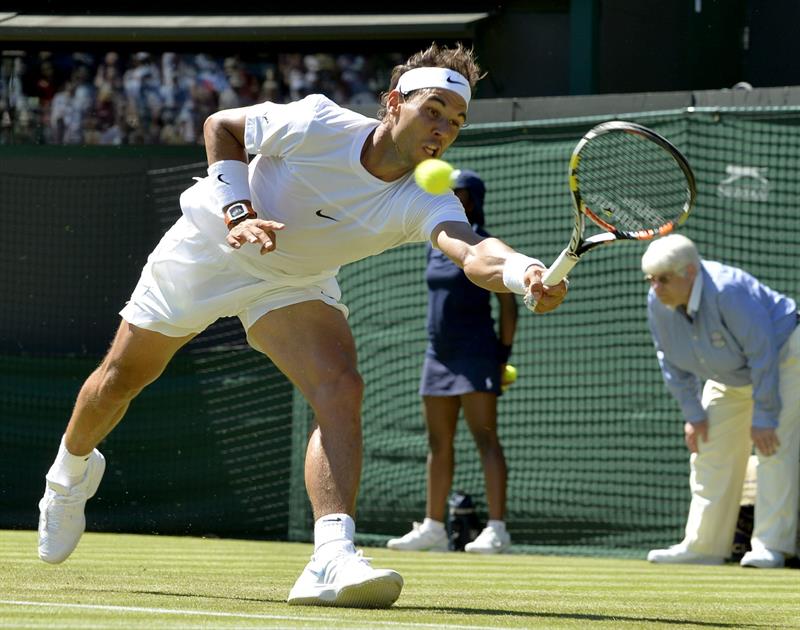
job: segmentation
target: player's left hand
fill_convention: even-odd
[[[284,229],[285,225],[275,221],[256,218],[245,220],[231,228],[226,238],[227,243],[234,249],[239,249],[243,244],[250,243],[260,245],[260,252],[262,255],[272,251],[277,247],[277,240],[275,232]]]
[[[765,456],[770,456],[775,454],[780,444],[778,437],[774,428],[763,428],[751,427],[751,437],[752,441],[760,453]]]
[[[553,286],[544,286],[541,280],[547,269],[535,265],[529,267],[525,273],[525,283],[527,288],[526,301],[531,300],[536,304],[534,313],[544,313],[552,311],[562,303],[568,291],[568,282],[566,278],[559,283]]]

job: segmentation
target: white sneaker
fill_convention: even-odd
[[[464,552],[486,554],[497,554],[502,553],[510,547],[511,543],[510,536],[507,531],[499,532],[493,528],[486,526],[475,540],[465,545]]]
[[[447,533],[444,529],[429,529],[423,530],[420,523],[414,521],[412,531],[399,538],[390,539],[387,543],[388,549],[407,551],[449,551],[449,541]]]
[[[105,470],[105,457],[95,448],[89,457],[87,469],[83,480],[77,484],[68,488],[46,478],[45,493],[39,503],[40,510],[38,552],[39,558],[46,562],[56,564],[64,561],[76,547],[85,529],[85,519],[84,510],[86,501],[96,493]]]
[[[403,587],[403,578],[396,571],[385,569],[375,569],[370,566],[368,558],[364,558],[361,550],[357,552],[339,555],[324,565],[318,562],[313,556],[291,590],[287,600],[290,605],[310,605],[367,608],[387,608],[397,600]]]
[[[783,553],[779,551],[775,551],[765,548],[751,550],[745,553],[740,562],[741,567],[770,568],[781,568],[785,566],[785,557]]]
[[[687,547],[682,544],[677,544],[665,549],[658,549],[652,550],[648,553],[647,560],[652,563],[669,564],[686,564],[709,565],[722,565],[725,559],[721,557],[701,554],[690,551]]]

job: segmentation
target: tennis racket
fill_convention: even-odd
[[[559,283],[577,263],[583,254],[596,247],[622,240],[646,240],[665,235],[686,221],[696,199],[695,177],[686,159],[676,147],[654,131],[632,122],[611,121],[596,126],[584,135],[574,149],[569,164],[569,185],[572,197],[575,223],[570,242],[543,276],[543,284],[551,286]],[[605,231],[584,238],[585,217]],[[525,303],[532,311],[536,305],[529,293],[525,298]]]

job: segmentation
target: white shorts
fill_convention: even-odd
[[[229,254],[203,237],[185,217],[181,217],[167,232],[150,255],[129,301],[120,313],[124,320],[136,326],[172,337],[180,337],[200,332],[221,317],[238,316],[246,331],[264,314],[276,309],[309,300],[320,300],[339,310],[347,317],[349,313],[347,307],[340,303],[341,292],[335,277],[303,285],[302,278],[292,280],[292,285],[255,277],[238,269]]]

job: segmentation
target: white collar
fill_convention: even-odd
[[[703,281],[702,266],[699,266],[694,280],[692,289],[686,309],[687,315],[693,318],[699,308],[703,285]]]

